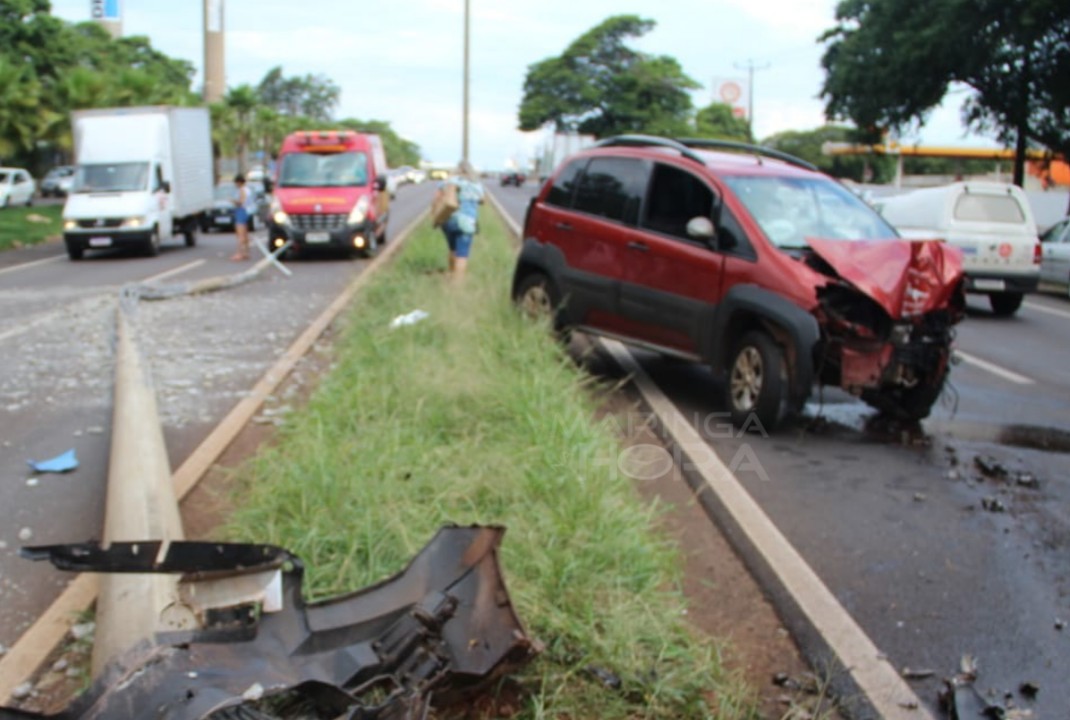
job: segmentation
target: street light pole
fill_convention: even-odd
[[[463,104],[463,119],[462,160],[467,164],[469,160],[469,54],[470,32],[470,0],[465,0],[464,17],[464,51]]]
[[[756,66],[753,59],[749,59],[746,65],[741,66],[738,62],[733,65],[738,69],[746,69],[748,72],[748,84],[747,88],[748,100],[748,121],[750,124],[752,136],[754,132],[754,116],[753,109],[754,87],[754,74],[755,70],[766,70],[772,66],[768,63],[760,66]]]

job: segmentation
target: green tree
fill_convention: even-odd
[[[281,66],[276,66],[267,72],[256,90],[263,103],[280,114],[292,116],[304,116],[320,123],[331,121],[340,99],[340,88],[330,79],[322,75],[307,74],[302,77],[285,78]]]
[[[1064,0],[950,0],[921,4],[908,0],[842,0],[836,9],[837,24],[821,37],[828,44],[821,63],[827,72],[822,91],[829,117],[850,119],[873,136],[890,129],[902,129],[924,121],[931,109],[941,102],[953,82],[962,83],[973,91],[963,109],[965,122],[976,130],[996,132],[1005,142],[1014,141],[1019,152],[1015,170],[1015,182],[1021,183],[1025,148],[1030,141],[1070,157],[1070,23],[1070,5]]]
[[[41,89],[30,67],[20,67],[0,57],[0,158],[9,158],[19,153],[31,151],[42,126],[40,102]]]
[[[891,180],[895,174],[896,160],[882,156],[835,156],[825,155],[822,150],[823,145],[829,142],[854,144],[860,142],[860,135],[855,129],[836,125],[826,125],[816,129],[804,131],[784,131],[763,139],[762,144],[771,148],[783,151],[810,162],[832,176],[862,182],[882,183]]]
[[[729,140],[744,142],[753,142],[750,124],[747,120],[735,116],[730,105],[719,102],[715,102],[697,111],[695,119],[695,136],[701,138],[709,138]]]
[[[224,123],[233,134],[234,146],[238,157],[239,171],[244,173],[247,165],[247,153],[253,129],[252,124],[254,114],[259,104],[259,100],[256,90],[248,84],[243,84],[228,90],[222,102]]]
[[[628,47],[624,41],[641,36],[655,27],[654,21],[631,15],[618,15],[607,19],[579,37],[559,56],[546,59],[529,66],[524,85],[524,94],[519,111],[520,130],[533,130],[552,122],[558,131],[576,131],[601,137],[620,133],[639,132],[663,135],[678,135],[688,132],[688,119],[692,106],[689,91],[700,86],[686,75],[676,60],[667,56],[650,56]]]

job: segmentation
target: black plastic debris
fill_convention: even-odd
[[[86,572],[181,572],[183,584],[272,571],[279,572],[281,604],[268,610],[267,603],[214,608],[199,630],[158,635],[155,643],[144,642],[114,660],[88,690],[54,718],[65,720],[131,720],[148,717],[170,720],[258,720],[347,718],[351,720],[414,720],[428,716],[433,698],[437,706],[462,700],[530,660],[536,650],[515,613],[501,574],[497,553],[504,527],[443,527],[401,573],[367,588],[318,603],[307,603],[302,594],[303,565],[295,555],[273,546],[180,542],[161,548],[159,543],[116,543],[106,549],[94,544],[28,548],[29,557],[50,560],[59,567]],[[0,709],[0,720],[43,716],[12,709]]]
[[[1036,698],[1039,692],[1039,686],[1037,683],[1030,681],[1024,681],[1019,686],[1019,693],[1024,697],[1031,700]]]
[[[975,467],[987,478],[992,479],[1000,479],[1006,477],[1007,471],[1005,467],[993,457],[989,455],[979,455],[974,458]]]
[[[998,513],[1006,512],[1006,507],[1000,499],[992,496],[982,498],[981,503],[983,509],[989,512]]]

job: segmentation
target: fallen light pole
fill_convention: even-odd
[[[150,371],[136,345],[134,330],[137,297],[125,292],[120,298],[117,314],[117,329],[113,425],[103,539],[105,547],[114,542],[160,540],[165,544],[183,539],[181,519],[171,479],[171,470],[158,415]],[[106,574],[101,577],[96,611],[97,623],[92,659],[92,675],[97,678],[109,662],[141,641],[153,638],[164,622],[173,629],[188,628],[191,619],[177,611],[176,577],[166,575]]]

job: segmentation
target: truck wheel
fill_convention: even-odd
[[[66,245],[67,253],[70,260],[75,261],[81,260],[84,255],[84,248],[79,244],[68,242]]]
[[[158,228],[155,228],[149,238],[145,243],[143,247],[145,255],[150,257],[154,257],[158,255],[160,251],[160,240]]]
[[[197,242],[196,229],[196,222],[191,220],[185,223],[183,232],[186,246],[189,247],[195,247]]]
[[[1023,301],[1023,293],[1005,293],[994,293],[989,295],[989,300],[993,313],[997,316],[1004,317],[1012,315],[1019,309]]]
[[[782,350],[766,332],[752,331],[744,335],[732,353],[726,388],[726,399],[732,422],[738,427],[744,427],[753,414],[766,430],[772,430],[778,425],[786,414],[787,400],[787,367]]]

